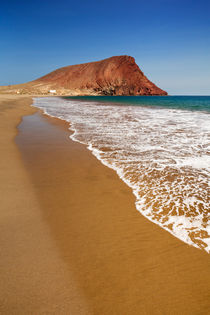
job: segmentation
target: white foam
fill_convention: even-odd
[[[126,184],[132,188],[136,198],[136,209],[146,217],[183,241],[198,248],[202,248],[210,252],[210,237],[208,212],[209,208],[210,148],[210,114],[203,112],[194,112],[181,110],[157,108],[151,108],[139,106],[125,106],[109,105],[92,102],[83,102],[48,97],[50,98],[34,98],[34,105],[44,110],[46,114],[68,121],[73,132],[71,138],[75,141],[85,144],[102,163],[116,171],[120,178],[124,180]]]

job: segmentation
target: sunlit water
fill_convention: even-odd
[[[132,188],[136,198],[136,207],[138,211],[150,220],[168,231],[183,241],[198,248],[205,249],[208,253],[210,249],[210,226],[209,222],[210,194],[209,184],[210,174],[210,97],[101,97],[57,98],[50,97],[46,98],[36,98],[33,105],[43,109],[46,114],[68,121],[73,132],[71,138],[75,141],[85,144],[102,163],[114,169],[123,180]]]

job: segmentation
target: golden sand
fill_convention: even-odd
[[[210,263],[208,254],[185,244],[145,218],[136,211],[132,191],[118,177],[114,171],[102,165],[83,145],[74,142],[69,139],[68,124],[56,119],[50,118],[39,113],[24,117],[14,144],[15,128],[22,115],[32,114],[33,110],[28,105],[32,100],[21,98],[15,101],[1,103],[1,146],[4,150],[1,155],[2,162],[0,171],[2,200],[0,216],[1,228],[1,263],[2,277],[0,286],[3,314],[115,314],[119,315],[148,314],[207,314],[210,307]]]
[[[19,124],[23,115],[31,114],[36,111],[28,105],[33,102],[31,98],[25,97],[0,96],[0,144],[1,148],[0,161],[0,267],[1,274],[0,279],[0,314],[28,314],[90,314],[87,311],[87,304],[74,279],[74,275],[62,258],[51,235],[49,227],[43,219],[42,214],[42,210],[34,188],[34,184],[26,170],[19,151],[13,140],[17,133],[16,125]]]

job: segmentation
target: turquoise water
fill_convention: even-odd
[[[171,108],[178,109],[192,110],[201,111],[206,111],[210,112],[210,96],[78,96],[74,97],[65,97],[65,99],[70,99],[82,101],[91,101],[109,103],[118,103],[118,105],[122,104],[138,106],[151,106]]]

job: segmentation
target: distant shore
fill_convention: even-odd
[[[1,230],[1,258],[0,263],[2,272],[0,288],[1,292],[1,313],[6,314],[131,314],[207,314],[210,307],[208,293],[210,289],[210,263],[208,254],[185,244],[143,217],[135,209],[135,199],[130,189],[118,177],[114,171],[101,164],[84,146],[69,139],[68,123],[44,115],[31,106],[32,100],[31,96],[11,95],[0,95],[0,119],[1,167],[0,172],[1,212],[0,216]]]

